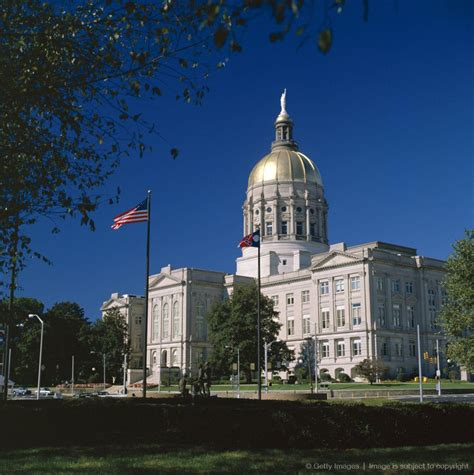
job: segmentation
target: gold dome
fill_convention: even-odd
[[[312,183],[323,187],[322,178],[315,164],[306,156],[301,152],[285,147],[277,147],[270,153],[261,159],[255,166],[250,174],[248,184],[249,189],[257,185],[261,185],[275,181],[280,183],[285,182],[293,182]]]

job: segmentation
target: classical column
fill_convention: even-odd
[[[294,200],[292,196],[290,199],[290,223],[288,231],[289,231],[288,234],[294,236],[295,232],[294,212]]]
[[[308,200],[306,200],[306,235],[307,241],[311,241],[312,238],[310,232],[310,204]]]

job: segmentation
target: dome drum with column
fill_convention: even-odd
[[[322,179],[318,169],[309,157],[299,151],[296,143],[293,139],[293,123],[286,110],[286,90],[282,98],[282,109],[275,123],[276,139],[272,144],[272,150],[255,165],[249,176],[246,200],[243,205],[244,225],[244,235],[249,234],[260,227],[262,239],[261,250],[263,262],[266,255],[269,262],[266,270],[271,274],[296,270],[310,261],[310,255],[327,251],[327,203],[325,199]],[[237,259],[237,273],[243,275],[255,275],[253,270],[255,249],[244,249],[242,258]]]

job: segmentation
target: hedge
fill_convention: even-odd
[[[0,407],[1,426],[0,447],[32,447],[39,446],[80,445],[151,443],[179,443],[234,448],[342,448],[387,447],[472,442],[474,438],[474,406],[460,404],[405,404],[397,403],[381,406],[368,406],[361,404],[331,404],[320,402],[307,403],[283,401],[265,401],[213,399],[187,403],[176,400],[106,399],[80,400],[11,401]]]

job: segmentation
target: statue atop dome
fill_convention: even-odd
[[[281,96],[280,100],[281,106],[281,110],[280,115],[287,114],[286,107],[286,89],[285,87],[284,91]]]

